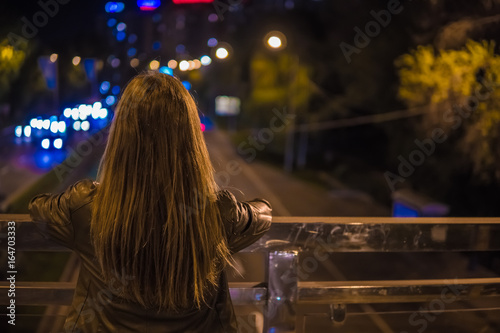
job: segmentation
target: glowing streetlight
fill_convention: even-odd
[[[273,50],[280,50],[285,48],[286,46],[286,36],[282,33],[278,31],[272,31],[265,35],[264,41],[265,45],[269,48]]]
[[[227,49],[223,47],[221,47],[216,50],[216,57],[220,59],[224,59],[228,57],[229,53]]]
[[[56,62],[58,58],[58,54],[54,53],[52,54],[51,54],[49,58],[52,63],[55,63]]]
[[[276,36],[270,36],[267,42],[269,46],[273,48],[277,48],[281,47],[282,43],[280,38]]]
[[[75,67],[76,66],[80,63],[81,59],[81,57],[77,56],[76,56],[72,59],[72,63]]]

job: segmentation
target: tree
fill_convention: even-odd
[[[415,50],[398,58],[395,63],[399,71],[400,81],[398,96],[410,107],[428,105],[430,111],[425,114],[418,129],[429,132],[436,128],[443,128],[448,138],[453,138],[455,147],[468,161],[472,165],[474,173],[486,181],[493,179],[500,180],[500,56],[494,53],[495,46],[494,42],[479,42],[468,40],[464,48],[457,50],[441,50],[437,51],[431,46],[420,46]]]
[[[6,96],[8,96],[12,82],[18,77],[20,70],[24,63],[26,56],[26,52],[22,49],[17,49],[10,45],[8,39],[4,39],[4,40],[0,42],[0,101],[4,100]]]

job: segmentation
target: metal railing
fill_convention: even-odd
[[[271,229],[262,238],[242,252],[264,252],[266,256],[266,270],[265,281],[230,283],[230,291],[234,306],[256,306],[262,308],[265,332],[304,332],[304,318],[297,310],[298,306],[319,305],[329,305],[330,313],[326,313],[333,322],[343,322],[349,315],[346,311],[346,304],[431,302],[437,300],[459,300],[492,299],[500,301],[500,277],[434,279],[348,281],[330,266],[335,281],[310,281],[311,274],[320,265],[329,266],[329,255],[336,252],[361,252],[372,253],[500,251],[500,218],[390,218],[274,217]],[[72,300],[75,284],[63,282],[38,282],[16,281],[16,305],[70,305]],[[16,251],[69,251],[59,245],[44,238],[27,215],[0,215],[0,244],[2,251],[7,250],[7,222],[16,221]],[[7,291],[10,285],[5,281],[0,283],[0,301],[2,305],[8,304]]]

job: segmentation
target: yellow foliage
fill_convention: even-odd
[[[11,46],[6,38],[0,44],[0,98],[8,92],[10,87],[10,82],[17,77],[18,73],[24,62],[26,57],[26,53],[22,50],[17,50],[12,46]]]
[[[398,95],[409,107],[428,105],[431,112],[424,117],[423,123],[428,131],[438,126],[449,132],[456,129],[451,126],[442,115],[454,107],[464,107],[468,101],[477,99],[478,102],[471,116],[463,119],[462,125],[465,135],[459,143],[460,149],[470,157],[477,173],[484,175],[489,172],[495,174],[500,180],[500,157],[496,148],[500,145],[500,56],[494,53],[495,43],[486,41],[478,42],[469,40],[461,50],[441,50],[437,51],[431,46],[421,46],[407,54],[400,56],[395,63],[399,73],[400,81]]]
[[[293,103],[295,107],[299,112],[307,107],[310,97],[310,91],[309,86],[310,78],[309,69],[301,64],[295,64],[292,56],[284,52],[275,59],[258,54],[253,58],[251,63],[252,83],[251,99],[253,104],[257,106],[268,105],[286,105]]]

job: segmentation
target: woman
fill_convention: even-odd
[[[253,243],[269,229],[271,221],[271,208],[267,201],[258,199],[248,202],[239,202],[227,191],[219,191],[214,181],[213,172],[202,134],[196,106],[191,96],[178,79],[171,76],[153,72],[137,75],[127,86],[117,106],[104,155],[99,170],[99,183],[88,180],[80,181],[60,195],[39,195],[32,199],[29,207],[33,221],[46,222],[44,231],[53,239],[77,252],[81,259],[81,268],[70,313],[65,324],[65,332],[236,332],[237,328],[226,277],[223,268],[231,262],[231,254]]]

